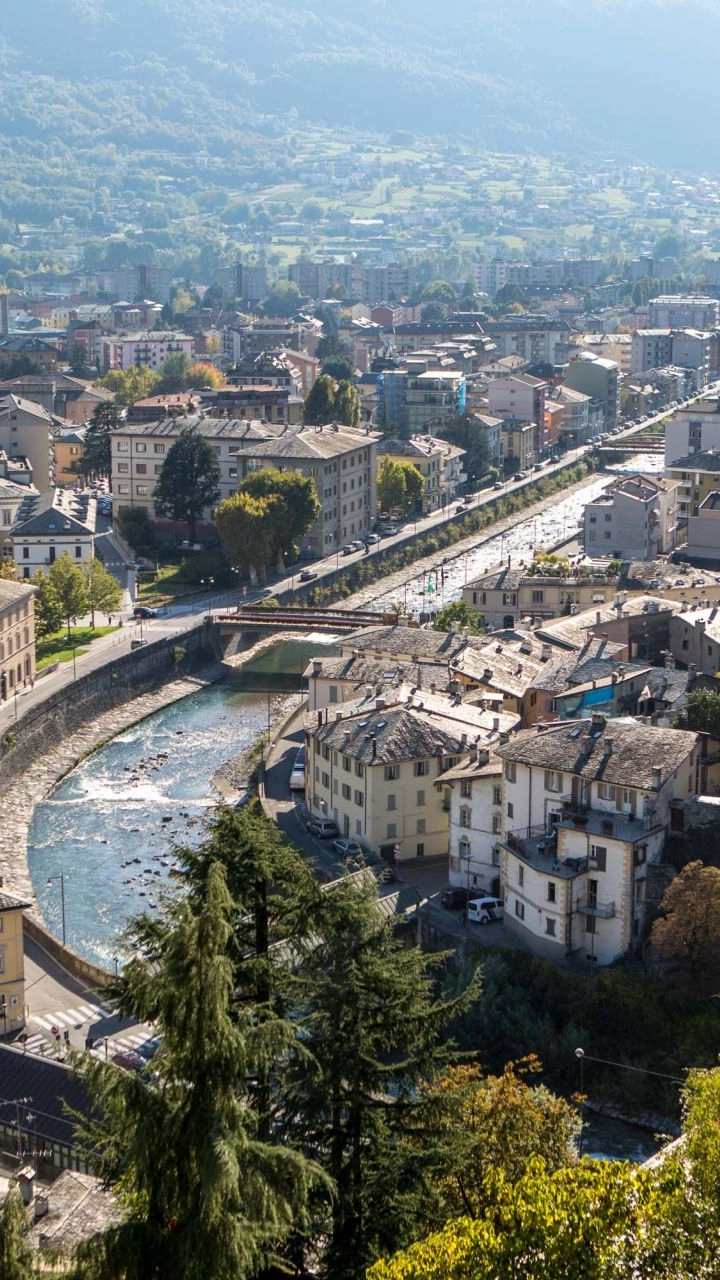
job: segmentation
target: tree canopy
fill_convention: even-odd
[[[78,467],[86,477],[109,477],[111,473],[111,439],[112,431],[117,428],[119,421],[118,409],[115,403],[108,401],[98,405],[93,414],[85,433],[82,459]]]
[[[213,506],[219,496],[220,465],[214,449],[195,427],[187,426],[182,431],[166,456],[154,493],[155,506],[158,513],[187,524],[191,543],[195,541],[197,520],[205,510]]]
[[[303,421],[309,425],[324,425],[335,422],[354,427],[359,426],[361,421],[361,407],[359,395],[352,381],[344,380],[337,382],[325,372],[318,376],[314,385],[305,400],[303,410]]]
[[[406,512],[417,510],[424,492],[425,482],[423,475],[411,462],[385,455],[380,464],[377,475],[377,499],[379,508],[386,511],[399,510]]]
[[[651,944],[660,959],[673,965],[676,977],[692,997],[699,998],[720,994],[720,869],[695,861],[687,864],[665,891],[660,906],[660,914],[652,925]]]
[[[87,600],[91,615],[91,627],[95,627],[95,610],[110,615],[121,607],[122,590],[118,581],[107,569],[100,559],[95,556],[85,564],[83,570]]]
[[[69,638],[71,633],[71,624],[74,619],[82,616],[87,612],[89,604],[86,582],[82,569],[75,562],[67,551],[52,563],[47,573],[47,581],[50,587],[47,602],[50,614],[56,602],[61,618],[66,624]]]
[[[713,689],[698,689],[690,691],[685,705],[673,720],[673,727],[694,732],[706,732],[716,738],[720,739],[720,686],[717,691]]]

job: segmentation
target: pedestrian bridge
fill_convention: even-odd
[[[290,607],[244,606],[232,612],[214,614],[212,619],[223,635],[233,632],[317,631],[335,633],[347,632],[367,626],[395,623],[396,614],[366,610],[344,611],[340,609],[322,609],[310,607]]]

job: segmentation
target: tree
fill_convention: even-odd
[[[360,874],[339,881],[324,893],[313,927],[314,942],[297,974],[297,999],[307,1057],[298,1059],[296,1084],[287,1091],[288,1122],[300,1143],[324,1166],[336,1189],[330,1217],[318,1216],[314,1248],[320,1250],[321,1274],[336,1280],[363,1277],[368,1263],[403,1239],[412,1239],[418,1217],[422,1219],[426,1194],[422,1176],[433,1155],[427,1147],[408,1142],[422,1112],[418,1086],[434,1074],[447,1055],[441,1041],[446,1027],[459,1006],[435,997],[433,973],[438,961],[393,939],[391,923],[378,911],[378,888],[373,876]],[[474,985],[461,999],[469,1001],[475,993]]]
[[[516,304],[521,305],[525,303],[527,299],[526,291],[518,283],[509,283],[502,286],[495,295],[494,300],[495,304],[502,307]]]
[[[449,304],[455,302],[457,297],[455,289],[448,281],[442,280],[436,280],[427,285],[422,291],[421,296],[421,301],[431,301]]]
[[[491,462],[487,441],[487,431],[473,414],[465,414],[439,425],[435,431],[438,436],[461,449],[465,450],[465,469],[477,482],[485,476],[490,468]]]
[[[355,366],[351,356],[347,354],[336,353],[327,356],[321,363],[321,372],[338,382],[346,381],[351,383],[355,375]]]
[[[142,1078],[87,1058],[82,1069],[96,1118],[86,1124],[85,1140],[102,1178],[116,1189],[126,1209],[125,1219],[79,1249],[78,1275],[89,1280],[137,1280],[141,1277],[228,1280],[250,1280],[270,1264],[279,1244],[295,1225],[302,1223],[315,1171],[305,1157],[260,1135],[253,1098],[258,1068],[273,1052],[274,1023],[268,1033],[237,997],[234,972],[233,902],[222,862],[211,861],[190,897],[176,897],[160,920],[140,919],[128,931],[132,954],[122,977],[120,1007],[140,1021],[153,1021],[163,1038],[151,1073]]]
[[[673,720],[673,727],[679,729],[695,732],[706,732],[715,738],[720,738],[720,691],[708,689],[693,690],[688,696],[686,704]]]
[[[179,393],[188,389],[190,382],[190,371],[193,366],[191,359],[185,352],[180,351],[168,355],[159,370],[159,381],[155,389],[155,394],[168,394]]]
[[[71,349],[69,358],[71,371],[72,375],[79,378],[85,378],[90,376],[92,371],[88,358],[87,351],[83,344],[74,344]]]
[[[136,553],[154,549],[156,542],[147,509],[143,507],[130,507],[124,506],[119,509],[118,518],[121,534]]]
[[[576,1140],[582,1125],[576,1108],[541,1085],[532,1086],[523,1078],[541,1070],[538,1060],[532,1057],[507,1065],[501,1076],[483,1076],[479,1066],[464,1065],[448,1068],[439,1079],[426,1088],[429,1127],[443,1142],[443,1155],[436,1184],[441,1221],[460,1215],[479,1217],[489,1207],[486,1195],[486,1176],[490,1168],[499,1168],[512,1183],[524,1176],[530,1158],[541,1156],[549,1173],[577,1162]]]
[[[720,993],[720,869],[695,861],[687,864],[665,891],[660,907],[660,917],[652,924],[651,945],[661,958],[673,962],[683,977],[688,992],[699,999]]]
[[[477,635],[484,633],[484,627],[480,620],[481,615],[465,600],[458,600],[448,605],[437,614],[433,623],[433,629],[442,632],[449,632],[454,626],[467,627],[469,634]]]
[[[40,568],[34,575],[33,582],[35,589],[34,607],[35,627],[36,636],[38,640],[55,633],[60,629],[64,616],[61,602],[54,584],[47,573]]]
[[[293,551],[295,542],[309,529],[321,511],[315,479],[298,471],[281,472],[273,468],[267,468],[246,477],[239,490],[258,498],[272,499],[270,510],[272,521],[271,553],[276,557],[279,571],[283,570],[283,553]]]
[[[116,404],[120,406],[132,406],[139,400],[145,399],[156,393],[160,381],[158,373],[153,372],[148,366],[143,365],[121,370],[112,370],[100,380],[100,385],[114,392]]]
[[[303,422],[309,425],[324,425],[335,421],[335,401],[337,384],[334,379],[325,374],[319,375],[304,402],[303,413]]]
[[[18,580],[18,570],[13,559],[2,559],[0,562],[0,580]]]
[[[71,635],[71,621],[87,613],[88,601],[85,579],[81,569],[66,550],[50,567],[47,576],[58,602],[62,618],[67,625],[68,639]]]
[[[397,510],[404,510],[407,499],[405,472],[401,464],[386,454],[380,464],[377,475],[377,499],[379,508],[384,511]]]
[[[335,420],[339,423],[353,427],[360,426],[362,414],[359,394],[354,384],[348,380],[339,381],[335,394],[334,409]]]
[[[401,461],[404,472],[406,495],[405,511],[415,511],[420,509],[425,488],[425,479],[419,469],[412,463],[408,461]]]
[[[95,610],[109,615],[119,609],[122,596],[122,591],[119,583],[107,569],[101,560],[94,556],[84,567],[85,588],[91,615],[91,627],[95,627]]]
[[[240,491],[231,497],[223,500],[216,509],[215,516],[216,525],[227,561],[231,566],[244,569],[248,572],[252,583],[256,583],[271,559],[275,526],[272,497],[255,497],[249,493]]]
[[[166,456],[154,493],[155,506],[158,513],[187,524],[191,543],[195,542],[197,520],[204,510],[212,506],[219,496],[220,465],[215,451],[195,427],[187,426],[182,431]]]
[[[37,1255],[31,1246],[25,1235],[28,1225],[28,1220],[20,1191],[14,1178],[10,1183],[5,1199],[0,1209],[0,1280],[34,1280],[41,1272],[35,1265]]]
[[[212,364],[197,362],[190,365],[187,380],[189,388],[198,389],[216,389],[224,385],[225,381],[223,374]]]
[[[287,317],[292,315],[297,311],[300,304],[301,296],[297,285],[293,282],[285,280],[278,280],[262,301],[262,310],[267,317]]]
[[[120,423],[116,404],[111,401],[105,401],[97,406],[93,413],[91,421],[86,430],[83,448],[83,455],[79,466],[83,475],[90,477],[109,477],[111,473],[111,433]]]

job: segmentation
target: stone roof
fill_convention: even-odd
[[[403,657],[410,655],[414,660],[421,659],[447,663],[467,646],[469,641],[460,631],[443,633],[423,628],[398,625],[364,627],[343,637],[341,641],[341,648],[344,653],[356,651],[380,655]]]
[[[43,1196],[48,1206],[47,1214],[36,1218],[27,1235],[33,1246],[55,1250],[67,1254],[82,1241],[120,1223],[125,1215],[114,1193],[105,1188],[101,1179],[66,1168]]]
[[[720,472],[720,450],[699,451],[666,464],[668,470],[674,472],[679,471],[709,472],[713,473]]]
[[[519,732],[507,744],[494,748],[501,759],[527,765],[570,773],[590,781],[599,781],[647,790],[655,789],[654,771],[658,768],[661,786],[675,774],[699,741],[697,734],[685,731],[647,726],[629,718],[616,718],[609,720],[597,715],[591,719],[541,726]]]
[[[193,427],[203,438],[216,439],[243,439],[262,441],[279,434],[284,428],[284,424],[272,424],[255,420],[224,417],[215,418],[189,415],[189,416],[171,416],[152,422],[126,422],[112,433],[113,437],[122,438],[127,436],[140,437],[178,437],[185,427]]]
[[[297,428],[288,427],[280,437],[249,446],[244,452],[249,457],[275,457],[305,459],[321,459],[328,458],[360,448],[367,447],[379,438],[378,433],[372,433],[359,429],[336,424],[330,426]]]
[[[32,905],[31,903],[22,901],[11,896],[3,892],[0,892],[0,912],[22,909],[26,908]]]
[[[487,684],[513,697],[522,697],[537,677],[543,665],[538,657],[522,653],[518,649],[499,643],[486,645],[480,650],[466,648],[452,663],[452,669],[482,684]]]
[[[644,595],[628,598],[624,603],[620,614],[614,605],[598,605],[574,615],[551,620],[536,629],[535,636],[564,648],[581,649],[586,641],[588,631],[598,626],[624,618],[655,612],[679,612],[680,605],[677,601]]]
[[[451,784],[456,781],[469,780],[484,777],[502,777],[502,763],[499,757],[492,751],[486,753],[488,757],[485,761],[485,752],[480,751],[480,760],[473,754],[465,756],[457,765],[443,773],[441,780],[442,784]]]
[[[395,689],[402,685],[428,690],[432,682],[441,693],[447,691],[454,681],[445,663],[432,664],[413,663],[409,661],[385,661],[361,654],[352,655],[346,656],[313,658],[303,674],[307,677],[334,680],[358,687],[364,685],[389,686]],[[314,672],[314,662],[321,662],[321,671]]]
[[[0,578],[0,609],[9,606],[13,606],[20,602],[29,599],[32,595],[35,589],[29,583]]]

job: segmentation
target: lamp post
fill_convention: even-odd
[[[64,946],[66,942],[66,927],[65,904],[64,881],[64,873],[62,870],[59,874],[61,893],[61,914],[62,942]],[[53,878],[49,878],[46,882],[46,886],[53,886],[55,882]]]

